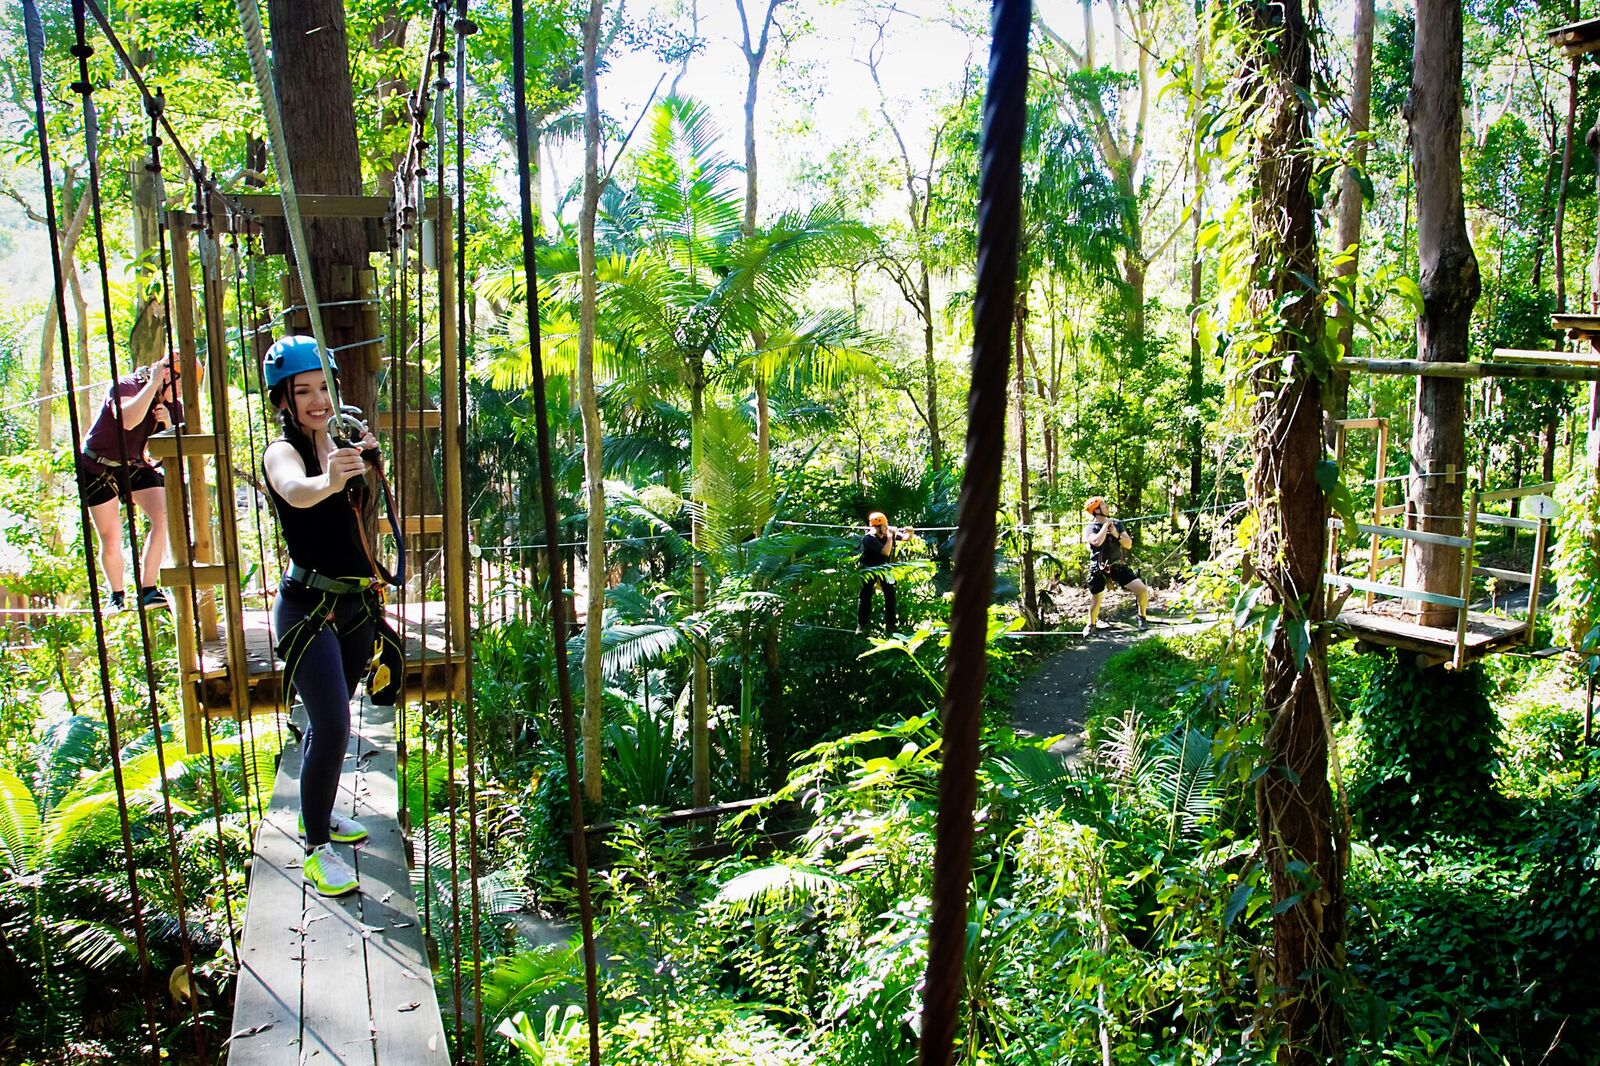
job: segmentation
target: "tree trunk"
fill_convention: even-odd
[[[299,194],[360,195],[363,189],[343,4],[337,0],[268,0],[274,75],[284,123],[285,146]],[[319,300],[327,303],[354,298],[352,282],[369,263],[364,228],[358,220],[308,217],[305,222],[311,269]],[[340,389],[342,400],[369,413],[375,410],[375,377],[361,350],[340,352]],[[361,341],[361,307],[349,306],[323,309],[328,344],[334,348]]]
[[[603,617],[606,584],[605,501],[602,459],[602,430],[596,392],[594,369],[597,285],[595,253],[595,227],[600,191],[598,160],[601,131],[597,84],[596,53],[603,7],[602,0],[589,0],[588,14],[583,24],[585,117],[584,122],[584,171],[579,240],[580,302],[580,332],[577,370],[582,428],[587,507],[587,606],[585,626],[583,736],[585,798],[591,803],[600,803],[602,780],[601,725],[603,686],[601,669]]]
[[[1195,109],[1192,152],[1193,194],[1192,204],[1193,250],[1190,265],[1190,346],[1187,389],[1187,402],[1191,410],[1187,444],[1189,453],[1189,505],[1195,512],[1190,515],[1186,544],[1186,556],[1191,565],[1198,564],[1205,554],[1201,540],[1200,509],[1202,505],[1204,421],[1201,409],[1204,396],[1204,356],[1196,321],[1201,303],[1203,274],[1200,242],[1203,217],[1202,209],[1205,189],[1202,141],[1202,112],[1198,105]],[[1197,29],[1195,52],[1195,85],[1204,84],[1205,59],[1204,32]],[[1196,0],[1195,11],[1198,25],[1204,14],[1202,0]]]
[[[1407,106],[1417,186],[1417,233],[1423,310],[1417,321],[1419,361],[1466,361],[1471,317],[1480,289],[1478,266],[1466,228],[1461,186],[1462,12],[1456,0],[1418,0],[1413,83]],[[1416,415],[1412,441],[1408,516],[1415,529],[1460,536],[1465,465],[1465,383],[1456,379],[1419,376],[1416,389]],[[1460,593],[1461,550],[1443,545],[1415,542],[1407,554],[1405,583],[1409,588],[1454,596]],[[1454,608],[1422,603],[1417,612],[1422,625],[1454,625]]]
[[[1268,715],[1266,768],[1256,787],[1256,806],[1272,897],[1274,1008],[1286,1043],[1279,1062],[1307,1066],[1337,1060],[1343,1025],[1335,998],[1344,929],[1343,857],[1328,784],[1327,734],[1320,696],[1327,691],[1324,639],[1320,629],[1327,507],[1315,473],[1322,454],[1322,411],[1314,367],[1325,329],[1318,294],[1318,265],[1307,100],[1311,81],[1311,44],[1300,0],[1251,6],[1258,46],[1247,76],[1258,81],[1257,201],[1252,218],[1259,277],[1250,303],[1255,314],[1269,314],[1287,294],[1300,295],[1283,307],[1284,328],[1271,355],[1254,370],[1256,460],[1250,492],[1261,523],[1252,553],[1269,601],[1284,618],[1263,659],[1263,711]]]
[[[709,731],[708,707],[710,678],[705,646],[695,650],[693,656],[691,710],[691,769],[694,806],[704,806],[710,804]],[[697,363],[691,367],[692,468],[694,484],[698,484],[700,472],[701,432],[706,382],[703,364]],[[692,573],[692,607],[696,616],[703,615],[707,602],[706,570],[699,556],[703,543],[701,522],[697,511],[691,521],[691,540],[695,555]]]
[[[129,178],[132,195],[133,251],[135,262],[142,265],[135,275],[134,324],[130,335],[128,370],[155,362],[164,347],[164,307],[158,291],[152,299],[152,282],[158,283],[154,253],[160,240],[159,217],[162,208],[155,176],[147,168],[147,157],[137,156],[129,162]]]
[[[1354,65],[1349,107],[1348,134],[1354,142],[1352,161],[1342,171],[1337,229],[1334,245],[1336,255],[1349,256],[1335,264],[1336,277],[1349,278],[1352,289],[1356,283],[1363,208],[1363,195],[1359,175],[1365,169],[1368,145],[1365,138],[1370,122],[1371,83],[1374,22],[1374,0],[1356,0],[1354,19]],[[1350,380],[1349,371],[1335,371],[1331,383],[1327,440],[1332,444],[1335,420],[1347,417]],[[1340,353],[1347,357],[1353,354],[1354,307],[1341,301],[1337,321],[1337,342]]]
[[[1026,327],[1027,311],[1025,297],[1019,296],[1014,311],[1015,321],[1016,407],[1019,460],[1019,516],[1021,527],[1022,551],[1021,555],[1023,607],[1024,614],[1030,627],[1038,624],[1038,613],[1031,525],[1032,524],[1027,439],[1025,360],[1023,335]]]
[[[45,325],[41,332],[39,381],[36,394],[39,398],[36,439],[37,447],[49,451],[53,446],[53,399],[49,399],[55,392],[55,358],[59,332],[54,325],[60,293],[52,292],[46,311]],[[75,256],[76,247],[85,226],[91,201],[87,193],[81,193],[61,238],[61,252],[64,275],[70,288],[77,286],[78,271]],[[68,168],[62,172],[63,207],[70,201],[76,173]],[[82,387],[92,383],[87,377],[77,381],[80,391],[77,397],[66,397],[68,403],[73,403],[80,397],[87,399],[91,390]],[[86,434],[89,424],[87,417],[79,417]],[[63,354],[63,360],[70,359],[71,352]]]
[[[919,314],[923,321],[926,419],[930,436],[930,463],[935,470],[943,470],[944,456],[939,422],[937,368],[935,353],[935,334],[930,272],[919,238]]]
[[[1565,210],[1568,197],[1574,139],[1577,101],[1577,78],[1579,57],[1573,57],[1569,66],[1567,79],[1568,89],[1568,100],[1561,170],[1558,188],[1553,233],[1554,270],[1556,275],[1556,313],[1566,313],[1566,280],[1564,248],[1564,230]]]

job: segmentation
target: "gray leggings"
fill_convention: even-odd
[[[295,663],[287,664],[292,673],[287,677],[307,710],[308,728],[303,742],[300,778],[301,811],[305,827],[305,843],[308,851],[329,841],[329,819],[335,803],[350,730],[350,701],[365,671],[373,649],[374,627],[370,621],[356,621],[365,609],[360,597],[351,596],[339,598],[332,608],[334,618],[314,635]],[[273,624],[280,639],[319,606],[317,599],[309,602],[280,593],[274,605]]]

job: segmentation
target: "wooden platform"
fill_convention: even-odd
[[[445,603],[438,601],[407,602],[403,615],[397,604],[389,603],[386,610],[395,629],[405,641],[407,665],[406,702],[461,696],[465,680],[465,664],[461,652],[451,652],[445,638]],[[251,610],[244,612],[248,686],[252,711],[269,711],[279,708],[282,695],[281,663],[272,651],[276,633],[271,630],[269,611]],[[212,716],[231,713],[225,642],[220,640],[202,642],[200,654],[200,678],[196,683],[201,706]],[[458,644],[463,639],[452,633]]]
[[[392,708],[374,708],[362,701],[352,706],[352,734],[335,809],[363,821],[371,834],[367,843],[353,849],[362,889],[335,901],[303,888],[301,869],[303,850],[297,834],[299,744],[285,747],[269,812],[257,830],[242,941],[228,1061],[231,1066],[297,1066],[302,1063],[369,1065],[448,1063],[448,1047],[412,892],[398,821]]]
[[[1371,608],[1349,608],[1339,613],[1336,623],[1347,635],[1372,644],[1395,647],[1433,657],[1453,655],[1456,641],[1456,627],[1436,627],[1417,624],[1395,609],[1396,605],[1380,603]],[[1476,658],[1522,641],[1527,630],[1527,622],[1469,610],[1464,652],[1467,659]]]

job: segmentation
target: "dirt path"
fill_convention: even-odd
[[[1088,638],[1080,638],[1045,662],[1018,690],[1013,700],[1013,725],[1019,734],[1037,737],[1062,735],[1050,750],[1075,759],[1081,754],[1086,713],[1098,678],[1110,657],[1144,639],[1196,630],[1203,627],[1194,623],[1154,625],[1142,633],[1129,624],[1113,623],[1113,627]]]

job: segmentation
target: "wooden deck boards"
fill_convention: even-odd
[[[408,602],[403,613],[397,604],[388,604],[386,609],[392,624],[406,644],[407,674],[407,703],[460,695],[465,673],[462,652],[452,651],[445,634],[445,604],[439,600],[422,603]],[[281,663],[273,652],[275,637],[269,610],[246,610],[243,619],[246,647],[247,684],[253,710],[276,709],[282,693]],[[231,712],[225,640],[203,641],[200,650],[199,702],[212,714]],[[451,633],[452,641],[458,644],[464,639]]]
[[[1337,622],[1354,636],[1372,643],[1399,647],[1420,652],[1429,652],[1454,649],[1456,637],[1455,627],[1422,626],[1392,611],[1361,608],[1353,608],[1340,612]],[[1465,644],[1467,656],[1475,657],[1521,640],[1527,628],[1527,622],[1504,618],[1473,610],[1469,615]]]
[[[336,808],[361,820],[369,828],[370,840],[354,850],[362,891],[333,901],[303,888],[300,866],[303,852],[297,834],[299,745],[285,748],[270,809],[257,834],[240,960],[229,1063],[261,1066],[307,1062],[368,1065],[447,1063],[448,1049],[410,884],[397,812],[392,708],[375,708],[363,702],[353,707],[352,733]]]

